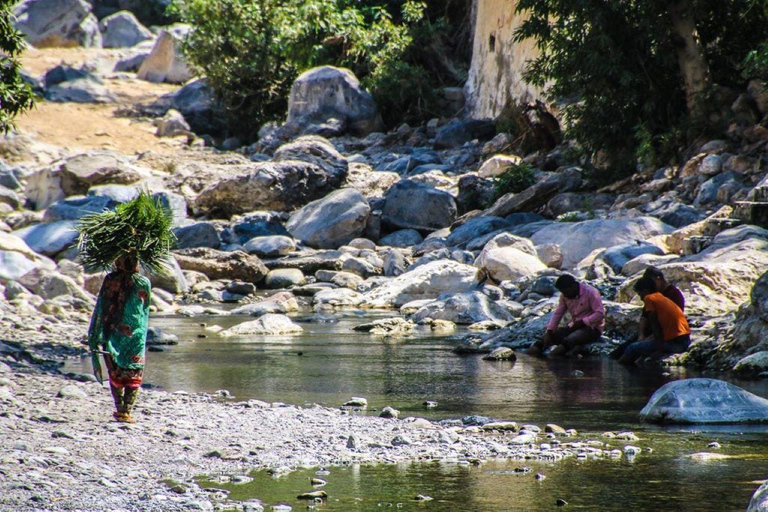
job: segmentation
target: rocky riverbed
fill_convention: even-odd
[[[638,455],[637,437],[630,433],[586,439],[555,425],[537,426],[477,417],[438,422],[413,417],[400,419],[361,415],[358,407],[305,407],[254,400],[236,401],[223,390],[216,395],[142,390],[135,414],[137,424],[115,423],[111,417],[112,404],[108,389],[94,382],[80,382],[39,372],[34,366],[0,362],[0,507],[9,510],[57,509],[112,510],[204,510],[225,506],[226,493],[197,486],[195,476],[226,476],[230,480],[246,482],[249,471],[266,468],[278,473],[305,467],[320,467],[354,463],[392,463],[406,461],[441,461],[478,464],[490,459],[559,461],[568,458],[614,459]],[[258,502],[226,503],[226,507],[259,511]]]

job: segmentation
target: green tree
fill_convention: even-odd
[[[14,121],[15,117],[33,107],[34,101],[34,95],[30,87],[22,80],[19,63],[17,58],[23,48],[22,34],[13,27],[13,15],[11,9],[15,2],[4,0],[0,5],[0,130],[7,132],[14,127]]]
[[[739,65],[749,51],[768,38],[768,24],[765,12],[755,6],[754,0],[520,0],[516,9],[530,16],[515,35],[518,40],[535,38],[542,54],[528,66],[525,79],[539,86],[548,85],[549,100],[561,104],[566,121],[566,132],[592,154],[603,150],[621,171],[632,171],[638,152],[655,160],[668,159],[677,147],[697,135],[708,115],[710,92],[713,85],[742,87]]]
[[[311,67],[326,64],[350,67],[379,103],[385,122],[419,121],[439,113],[434,88],[443,85],[457,85],[463,82],[466,74],[461,66],[455,66],[448,55],[457,47],[450,44],[450,32],[444,18],[469,5],[467,0],[445,0],[434,19],[429,19],[426,3],[413,0],[397,1],[368,0],[174,0],[171,11],[194,28],[182,47],[192,65],[205,75],[218,97],[231,113],[230,124],[234,131],[249,138],[264,122],[284,118],[290,86],[299,73]],[[440,54],[442,58],[429,58],[430,54]]]

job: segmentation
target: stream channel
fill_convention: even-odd
[[[209,392],[226,389],[239,400],[257,399],[270,402],[337,407],[353,396],[367,397],[370,415],[388,405],[400,410],[400,417],[419,416],[434,420],[479,415],[541,426],[552,422],[598,439],[603,431],[632,431],[641,438],[635,445],[652,448],[634,459],[545,462],[493,461],[477,466],[442,463],[356,465],[326,469],[328,501],[312,506],[320,510],[526,511],[555,510],[558,498],[568,503],[564,510],[678,511],[744,511],[760,481],[768,477],[768,425],[660,427],[639,422],[638,413],[656,389],[670,380],[703,376],[697,372],[676,368],[625,368],[610,358],[546,360],[520,355],[516,362],[486,362],[479,356],[457,356],[451,352],[463,330],[438,337],[422,330],[407,338],[387,338],[354,332],[352,326],[384,316],[380,313],[342,312],[336,315],[338,322],[306,322],[312,313],[293,315],[304,329],[303,335],[221,338],[213,334],[201,339],[201,322],[228,327],[252,318],[248,317],[152,317],[151,325],[179,336],[179,344],[159,353],[149,352],[145,382],[168,391]],[[307,504],[296,499],[318,469],[310,469],[275,478],[262,471],[253,473],[254,480],[246,484],[211,484],[230,491],[230,500],[261,499],[269,511],[277,503],[291,504],[294,510],[306,510]],[[760,396],[768,398],[768,382],[729,381]],[[729,456],[723,459],[700,461],[689,456],[697,452],[715,452]],[[66,371],[91,372],[86,358],[81,363],[68,363]],[[427,400],[438,401],[438,407],[428,409],[422,404]],[[432,496],[432,501],[413,501],[418,494]],[[722,445],[718,450],[706,447],[713,440]],[[538,472],[547,476],[542,481],[533,478]]]

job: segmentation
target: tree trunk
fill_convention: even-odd
[[[700,44],[692,11],[691,0],[679,0],[671,3],[669,9],[672,28],[673,43],[676,48],[678,63],[684,82],[687,106],[689,114],[701,114],[704,109],[704,99],[703,94],[709,86],[709,71],[703,50]]]

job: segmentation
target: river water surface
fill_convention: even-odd
[[[454,464],[424,464],[329,467],[327,499],[317,510],[452,510],[459,511],[554,510],[557,498],[568,502],[567,509],[661,511],[671,510],[716,511],[744,510],[759,481],[768,477],[768,426],[717,426],[659,427],[638,422],[638,412],[656,389],[668,381],[703,375],[680,369],[658,368],[626,368],[607,358],[550,361],[521,355],[516,362],[488,362],[477,356],[457,356],[451,352],[457,338],[421,332],[406,338],[386,338],[353,332],[352,326],[374,319],[376,315],[342,314],[338,323],[300,322],[306,332],[297,336],[254,336],[243,338],[198,337],[204,333],[201,322],[227,327],[251,318],[234,316],[197,318],[153,317],[151,324],[179,336],[179,344],[161,353],[149,352],[145,382],[169,391],[210,392],[227,389],[239,400],[253,399],[302,405],[315,403],[335,408],[353,396],[367,397],[370,415],[388,405],[400,410],[400,417],[412,415],[434,419],[457,418],[473,414],[543,426],[550,422],[585,433],[632,430],[642,439],[634,445],[653,448],[629,462],[624,458],[618,461],[494,462],[477,467]],[[260,498],[265,504],[288,503],[300,511],[308,506],[296,500],[316,470],[304,470],[276,479],[259,472],[252,483],[241,485],[215,484],[231,491],[231,499]],[[732,382],[760,396],[768,397],[768,382]],[[729,458],[703,462],[690,458],[691,454],[713,450]],[[87,361],[68,365],[67,371],[90,372]],[[435,498],[426,502],[412,501],[419,494]],[[426,400],[437,401],[437,408],[424,408]],[[716,440],[722,447],[716,451],[706,446]],[[547,475],[537,482],[535,473]],[[294,319],[307,320],[309,313]]]

